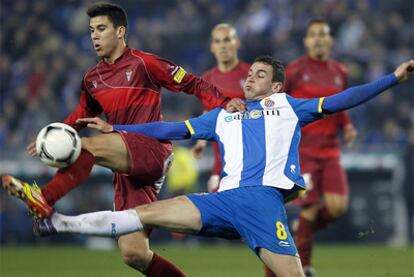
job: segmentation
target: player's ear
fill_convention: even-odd
[[[273,82],[272,85],[272,91],[273,93],[277,93],[281,91],[283,87],[283,83],[281,82]]]
[[[236,49],[239,49],[241,45],[240,39],[239,38],[235,38],[236,42],[235,46],[236,44]]]
[[[124,26],[119,26],[117,29],[117,37],[118,39],[125,38],[126,34],[126,27]]]

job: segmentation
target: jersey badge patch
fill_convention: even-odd
[[[93,80],[92,83],[95,88],[97,88],[97,81],[95,80]]]
[[[126,76],[128,83],[131,79],[132,73],[133,73],[131,69],[127,69],[125,73],[126,73]]]
[[[174,70],[172,74],[173,74],[173,79],[176,83],[180,84],[181,83],[183,79],[186,74],[186,71],[181,67],[176,67],[179,69]]]
[[[266,98],[265,97],[264,102],[265,107],[271,108],[272,107],[276,104],[275,103],[272,99],[268,98]]]

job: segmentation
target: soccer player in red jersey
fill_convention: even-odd
[[[243,87],[250,66],[251,65],[238,59],[238,50],[240,47],[240,41],[237,35],[236,29],[231,25],[227,23],[220,23],[213,28],[211,32],[211,38],[210,49],[216,60],[217,66],[206,72],[202,76],[202,78],[216,86],[222,94],[230,98],[244,98]],[[211,175],[208,181],[208,191],[214,191],[218,189],[222,167],[222,163],[219,148],[216,142],[212,142],[214,157],[214,164]],[[200,158],[203,151],[206,145],[206,141],[200,139],[193,148],[193,153],[196,158]],[[206,105],[202,102],[205,111],[209,111],[211,105]]]
[[[226,104],[230,99],[221,95],[215,87],[204,80],[188,73],[182,68],[160,57],[130,48],[126,45],[127,23],[127,15],[123,8],[114,4],[95,4],[86,11],[90,19],[89,28],[94,49],[101,60],[84,75],[81,86],[82,90],[79,107],[64,121],[78,130],[85,126],[76,121],[80,118],[95,116],[104,113],[110,124],[135,124],[162,120],[160,108],[161,100],[160,90],[163,87],[176,92],[181,91],[197,96],[208,109]],[[84,181],[89,176],[94,163],[114,170],[113,181],[115,193],[114,202],[115,210],[123,210],[155,201],[157,196],[157,186],[168,168],[172,149],[170,142],[160,142],[152,138],[141,135],[124,132],[114,132],[82,139],[82,151],[76,162],[66,168],[59,169],[53,179],[41,189],[10,176],[3,176],[3,185],[10,193],[15,195],[25,202],[27,206],[39,216],[44,217],[49,215],[55,202]],[[149,249],[149,232],[144,231],[118,237],[118,242],[124,262],[147,276],[186,276],[177,267]],[[36,156],[35,146],[33,142],[28,148],[29,155]],[[233,101],[234,107],[242,102]]]
[[[315,231],[326,226],[347,211],[349,191],[346,174],[340,163],[340,143],[338,135],[338,129],[342,129],[345,143],[350,145],[356,137],[356,132],[347,113],[342,112],[311,124],[302,129],[302,135],[299,149],[300,155],[300,164],[303,174],[308,180],[308,192],[294,202],[301,206],[301,210],[295,238],[306,276],[315,276],[311,263],[311,255]],[[347,71],[344,65],[330,58],[331,49],[333,45],[333,39],[330,33],[330,27],[327,22],[321,19],[315,19],[308,23],[304,43],[307,50],[307,54],[290,63],[286,68],[286,81],[285,90],[294,97],[301,98],[311,98],[332,95],[344,89],[347,83]]]

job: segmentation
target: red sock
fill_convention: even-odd
[[[65,168],[59,169],[53,179],[42,188],[42,192],[45,198],[49,205],[53,206],[55,202],[65,195],[71,190],[79,185],[89,176],[93,166],[95,159],[93,155],[89,151],[82,149],[80,154],[77,160],[71,165]]]
[[[300,216],[298,220],[299,220],[298,227],[295,236],[295,240],[298,251],[300,256],[301,262],[303,267],[311,265],[311,256],[314,238],[314,231],[313,222],[310,221]]]
[[[274,275],[272,271],[266,266],[264,267],[265,271],[265,277],[276,277],[276,275]]]
[[[143,272],[146,276],[151,277],[161,277],[165,276],[172,277],[185,277],[186,275],[172,263],[164,258],[154,253],[152,260],[150,263],[149,267]]]
[[[328,209],[324,206],[318,212],[316,219],[314,223],[314,230],[317,230],[326,227],[329,223],[333,222],[336,218],[335,218],[329,213]]]

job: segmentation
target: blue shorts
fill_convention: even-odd
[[[258,255],[259,248],[264,248],[272,252],[285,255],[297,256],[297,250],[292,237],[289,231],[286,212],[283,202],[283,197],[281,192],[276,188],[265,186],[255,186],[253,187],[243,187],[214,193],[202,194],[191,194],[187,196],[195,205],[199,210],[201,214],[202,228],[198,234],[199,236],[219,237],[229,239],[243,238],[251,249]]]

